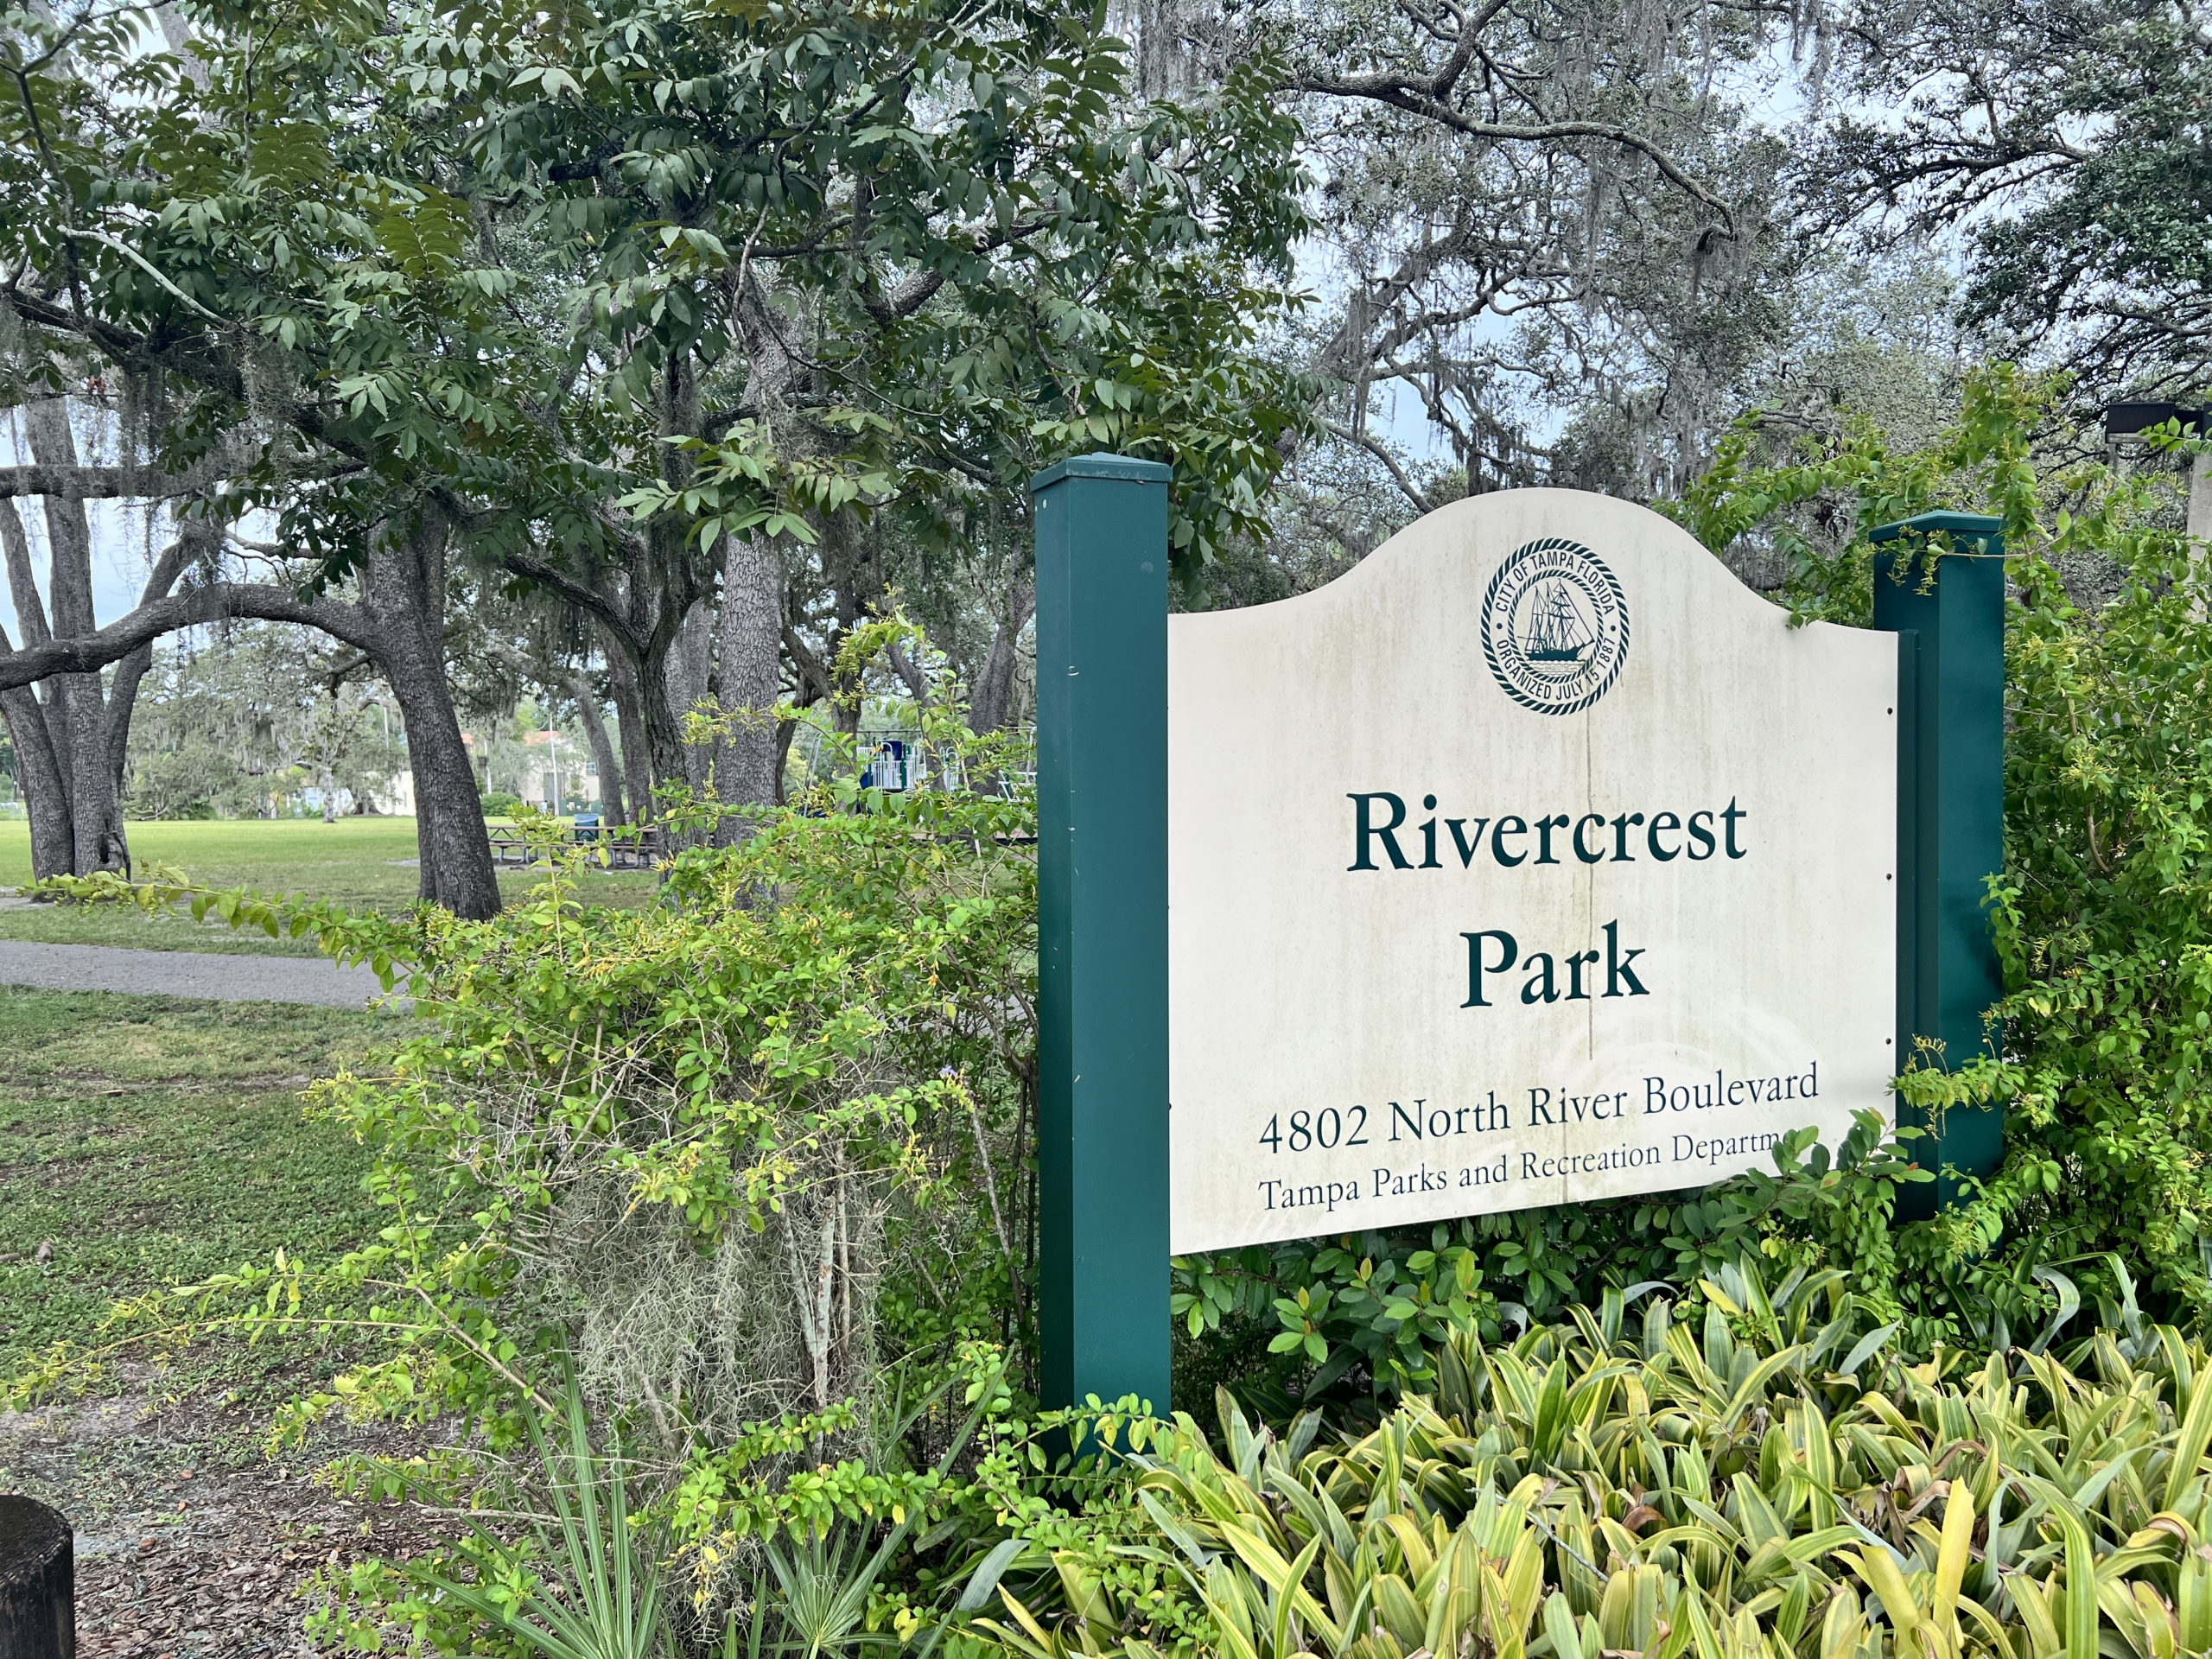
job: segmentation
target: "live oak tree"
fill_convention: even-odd
[[[423,12],[396,29],[375,10],[335,3],[274,20],[193,6],[168,54],[126,13],[27,20],[9,40],[13,188],[0,229],[10,247],[12,397],[35,407],[122,384],[135,405],[151,485],[218,534],[257,508],[279,521],[273,582],[240,581],[234,545],[95,636],[87,613],[0,661],[9,687],[70,670],[73,684],[188,620],[248,614],[320,626],[373,659],[404,706],[423,822],[426,897],[481,914],[498,903],[444,672],[445,604],[459,559],[520,576],[594,623],[654,784],[684,772],[667,653],[721,585],[721,699],[756,711],[775,700],[785,643],[799,682],[821,663],[785,626],[785,569],[773,536],[852,547],[858,510],[898,497],[911,537],[972,515],[944,486],[1005,497],[1056,447],[1155,447],[1185,469],[1184,544],[1199,551],[1249,513],[1275,452],[1243,435],[1265,425],[1265,386],[1233,360],[1243,334],[1241,261],[1280,259],[1289,232],[1287,129],[1249,94],[1208,118],[1122,108],[1120,54],[1052,11],[929,7],[885,17],[817,10],[729,18],[652,7],[561,13]],[[760,721],[722,758],[726,799],[771,797]],[[847,629],[886,593],[864,561],[822,562]],[[65,503],[100,480],[41,470],[15,486]],[[1160,327],[1116,312],[1185,284],[1191,295]],[[707,454],[711,482],[654,505]],[[1020,626],[1018,569],[1003,613]]]
[[[1999,353],[2031,353],[2075,371],[2092,400],[2136,390],[2201,396],[2212,378],[2212,148],[2207,145],[2205,108],[2212,92],[2212,22],[2202,6],[2152,0],[2048,0],[2028,7],[1992,7],[1962,0],[1870,0],[1840,12],[1838,111],[1803,170],[1808,208],[1821,225],[1860,230],[1880,245],[1938,232],[1960,232],[1970,252],[1963,313]]]
[[[179,622],[213,614],[280,615],[329,627],[374,658],[408,708],[431,882],[442,778],[465,775],[435,648],[461,565],[504,573],[591,624],[607,664],[627,756],[650,757],[649,785],[690,778],[678,715],[703,685],[749,717],[726,723],[715,785],[726,802],[770,798],[774,738],[760,714],[784,689],[828,696],[838,644],[893,592],[886,539],[911,550],[988,542],[999,626],[975,676],[990,712],[1027,607],[1020,558],[1028,473],[1069,450],[1103,447],[1159,454],[1178,468],[1178,554],[1199,561],[1250,525],[1300,397],[1249,349],[1256,324],[1285,303],[1281,276],[1298,225],[1289,126],[1255,76],[1173,107],[1130,98],[1122,50],[1081,18],[1046,7],[921,5],[887,14],[819,7],[741,14],[624,3],[558,11],[470,6],[407,16],[332,4],[270,20],[194,5],[184,52],[150,54],[123,21],[81,19],[24,35],[18,166],[37,206],[6,226],[24,256],[10,304],[31,346],[26,376],[87,387],[96,369],[159,385],[161,466],[182,473],[242,423],[255,440],[194,506],[232,524],[252,507],[276,517],[288,583],[243,583],[225,569],[85,641],[53,641],[0,662],[0,682],[98,665]],[[72,147],[49,162],[36,135],[51,129]],[[487,872],[458,908],[492,904]]]
[[[1774,214],[1783,145],[1745,118],[1776,25],[1758,10],[1646,0],[1622,7],[1564,0],[1464,5],[1447,0],[1268,0],[1248,27],[1281,45],[1289,67],[1282,84],[1308,126],[1318,188],[1322,305],[1307,331],[1312,362],[1338,389],[1327,416],[1333,439],[1361,454],[1370,477],[1418,512],[1466,492],[1547,481],[1650,497],[1692,477],[1789,319],[1783,295],[1798,255]],[[1444,451],[1440,464],[1420,467],[1380,418],[1380,398],[1394,395],[1412,404]],[[1314,482],[1325,502],[1343,480]]]
[[[120,800],[126,743],[138,684],[150,661],[149,642],[120,658],[110,687],[95,673],[60,675],[47,682],[43,697],[27,685],[0,692],[0,710],[16,749],[30,832],[34,871],[39,876],[128,869],[130,862]],[[81,467],[68,410],[61,398],[45,398],[22,410],[21,429],[34,463],[14,471],[41,493],[48,576],[41,593],[31,541],[12,495],[0,493],[0,549],[4,549],[8,587],[22,640],[33,646],[92,631],[92,533],[84,495],[99,471]],[[165,598],[185,567],[187,542],[179,537],[154,559],[143,596],[149,602]],[[0,627],[0,652],[13,648]]]

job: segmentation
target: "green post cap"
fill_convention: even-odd
[[[1904,520],[1886,523],[1870,532],[1869,541],[1878,545],[1910,535],[1930,535],[1947,532],[1955,539],[1963,537],[1983,538],[2003,534],[2004,519],[1996,516],[1933,510]]]
[[[1167,464],[1103,453],[1095,453],[1064,460],[1032,478],[1030,487],[1033,495],[1065,479],[1096,479],[1140,482],[1165,482],[1172,479],[1173,470]]]

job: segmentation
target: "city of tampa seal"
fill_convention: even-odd
[[[1628,608],[1621,585],[1611,569],[1587,547],[1567,538],[1548,537],[1527,543],[1508,556],[1495,572],[1484,598],[1480,626],[1483,653],[1499,686],[1518,702],[1541,714],[1570,715],[1589,708],[1612,686],[1625,659],[1629,644]]]

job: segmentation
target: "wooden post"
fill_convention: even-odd
[[[2005,582],[2001,518],[1981,515],[1932,512],[1875,529],[1869,538],[1878,546],[1874,578],[1874,626],[1899,634],[1897,950],[1897,1061],[1958,1069],[1986,1050],[1985,1014],[2001,995],[2001,977],[1986,905],[1988,878],[2003,871]],[[1946,1165],[1977,1177],[1993,1172],[2004,1154],[2004,1112],[1994,1105],[1947,1111],[1931,1150],[1923,1141],[1917,1161],[1936,1167],[1937,1183],[1904,1187],[1897,1200],[1899,1219],[1925,1219],[1955,1199],[1959,1183],[1942,1173]],[[1899,1103],[1899,1122],[1928,1128],[1924,1115]],[[1947,535],[1952,550],[1936,555],[1927,540]],[[1923,1041],[1941,1046],[1932,1056],[1918,1046]]]
[[[75,1642],[73,1608],[73,1535],[67,1519],[47,1505],[21,1495],[0,1495],[0,1659],[74,1659]]]
[[[1039,837],[1040,1300],[1044,1404],[1058,1408],[1135,1395],[1160,1415],[1169,1409],[1166,784],[1167,467],[1096,454],[1062,462],[1033,480],[1036,517]]]

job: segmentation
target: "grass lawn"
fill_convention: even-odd
[[[267,1257],[277,1248],[318,1257],[372,1238],[377,1214],[359,1189],[367,1154],[334,1128],[303,1118],[301,1089],[363,1052],[403,1016],[272,1004],[229,1004],[0,988],[0,1376],[54,1342],[89,1343],[115,1299]]]
[[[404,1016],[265,1004],[230,1004],[0,988],[0,1382],[53,1344],[95,1345],[115,1300],[286,1252],[318,1262],[370,1240],[383,1217],[360,1191],[368,1154],[330,1125],[304,1118],[300,1090],[391,1035]],[[62,1510],[75,1528],[78,1651],[123,1659],[226,1659],[302,1652],[301,1585],[317,1568],[338,1574],[370,1556],[407,1557],[438,1535],[438,1519],[410,1505],[354,1503],[311,1478],[327,1459],[352,1451],[404,1458],[432,1449],[428,1432],[396,1425],[325,1425],[305,1445],[268,1455],[273,1408],[323,1388],[353,1357],[337,1342],[293,1331],[258,1343],[219,1335],[157,1353],[131,1348],[111,1352],[100,1372],[19,1411],[0,1410],[0,1491],[22,1491]]]
[[[289,893],[336,900],[349,906],[394,912],[415,902],[419,881],[413,817],[346,817],[327,825],[318,820],[228,820],[137,823],[128,826],[132,855],[141,866],[158,861],[216,887],[248,886],[270,894]],[[188,916],[146,917],[133,909],[41,906],[0,910],[0,938],[149,948],[315,956],[319,953],[311,941],[275,941],[258,931],[192,922]],[[599,903],[624,906],[648,903],[658,885],[651,873],[596,873],[587,877],[586,895]],[[28,825],[0,821],[0,893],[31,880]],[[523,870],[504,870],[499,880],[511,904],[537,879]]]

